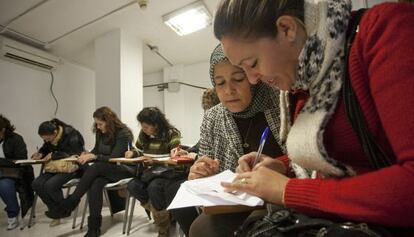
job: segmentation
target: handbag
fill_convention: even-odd
[[[175,169],[175,167],[156,165],[158,166],[152,166],[151,168],[144,170],[141,176],[141,181],[147,184],[148,184],[153,180],[157,178],[173,179],[177,179],[182,177],[186,177],[186,173],[179,170]]]
[[[57,160],[51,160],[46,163],[44,168],[45,172],[52,173],[72,173],[78,170],[79,169],[79,165],[76,163],[71,161]],[[75,156],[71,156],[71,158],[76,158],[79,156],[73,155]]]
[[[274,205],[268,205],[268,212],[266,216],[254,219],[247,219],[240,228],[234,232],[235,236],[242,237],[263,237],[267,236],[282,237],[344,237],[348,236],[359,237],[392,237],[393,235],[386,229],[382,227],[369,225],[365,223],[339,222],[321,218],[313,218],[297,212],[291,209]],[[361,144],[365,154],[368,156],[370,163],[376,170],[385,167],[390,166],[392,162],[381,148],[376,142],[374,137],[369,131],[365,119],[350,81],[349,76],[348,65],[346,64],[344,71],[343,80],[344,84],[342,90],[348,119]],[[344,54],[346,55],[345,62],[349,62],[349,51],[356,34],[359,22],[363,15],[366,9],[359,9],[349,22],[349,34],[345,43]]]
[[[349,222],[339,223],[326,219],[309,217],[290,209],[274,205],[268,205],[268,214],[261,219],[260,220],[248,218],[240,228],[235,231],[234,235],[240,237],[312,237],[393,237],[384,227],[370,226],[364,223],[357,224]]]

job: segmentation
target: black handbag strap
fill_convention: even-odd
[[[348,36],[345,43],[345,47],[344,51],[346,63],[345,64],[343,79],[343,86],[342,91],[348,119],[353,129],[357,135],[365,153],[368,157],[371,164],[376,170],[384,167],[390,166],[392,163],[383,150],[377,143],[373,135],[369,132],[368,127],[354,91],[353,90],[349,76],[349,70],[348,66],[350,50],[353,41],[358,31],[359,22],[363,15],[366,9],[361,9],[354,13],[356,14],[350,19],[348,30]]]

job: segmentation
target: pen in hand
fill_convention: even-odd
[[[261,155],[267,138],[269,131],[269,127],[266,127],[262,134],[259,145],[258,151],[253,163],[252,168],[253,169],[257,163],[260,158]]]

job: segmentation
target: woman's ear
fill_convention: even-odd
[[[294,17],[286,15],[282,15],[284,16],[281,16],[277,19],[276,24],[277,35],[285,39],[290,42],[294,42],[296,39],[298,35],[298,29],[299,27],[297,22]]]

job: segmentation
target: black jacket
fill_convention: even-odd
[[[33,203],[34,195],[31,184],[34,179],[34,175],[32,166],[23,166],[13,165],[13,163],[6,164],[2,162],[0,165],[11,167],[13,167],[20,170],[21,178],[16,180],[16,188],[19,195],[21,207],[21,214],[23,218]],[[5,155],[5,161],[27,159],[27,150],[26,145],[23,139],[19,134],[12,132],[6,132],[3,144],[3,151]]]
[[[75,129],[71,126],[63,126],[63,133],[61,138],[56,146],[53,145],[49,142],[45,142],[41,148],[40,148],[39,152],[42,153],[43,157],[52,152],[52,160],[57,160],[68,157],[72,155],[80,155],[84,150],[84,140],[80,132]]]
[[[111,158],[115,158],[124,157],[125,153],[128,149],[128,144],[132,143],[133,138],[132,134],[129,129],[125,127],[117,131],[115,135],[115,140],[113,144],[109,144],[108,138],[103,135],[96,133],[96,141],[95,146],[91,152],[97,156],[96,161],[107,161]]]

